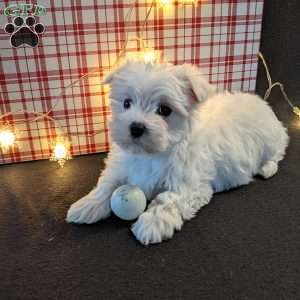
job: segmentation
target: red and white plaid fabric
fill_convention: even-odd
[[[125,24],[125,15],[133,1],[126,0],[59,0],[37,1],[47,8],[47,14],[37,19],[45,25],[45,32],[40,37],[40,43],[36,48],[24,47],[13,49],[9,43],[9,36],[2,28],[12,19],[3,15],[3,10],[11,1],[3,0],[0,4],[0,114],[21,110],[47,112],[56,101],[62,88],[93,68],[98,68],[99,72],[88,77],[75,86],[68,89],[50,115],[60,122],[66,132],[73,134],[71,152],[75,155],[105,151],[109,150],[108,123],[110,108],[105,87],[100,85],[101,80],[114,63],[128,32],[131,39],[138,34],[147,11],[151,4],[151,0],[142,0],[137,3],[130,22]],[[257,54],[259,47],[262,20],[263,0],[200,0],[197,6],[176,4],[166,8],[155,5],[151,13],[144,36],[150,46],[162,51],[164,59],[175,64],[190,63],[197,64],[219,90],[228,89],[254,92],[257,72]],[[51,143],[55,138],[58,131],[54,124],[46,119],[37,122],[16,124],[19,145],[5,153],[0,152],[0,163],[6,163],[49,158],[51,151]],[[32,115],[18,113],[3,120],[7,122],[14,123],[21,119],[31,119]],[[135,52],[141,48],[140,41],[130,41],[127,51]],[[100,134],[93,136],[87,135],[102,129]],[[24,1],[12,1],[20,4]]]

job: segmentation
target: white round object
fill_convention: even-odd
[[[145,195],[141,189],[135,186],[129,185],[122,185],[113,192],[111,199],[111,208],[115,215],[124,220],[131,220],[135,219],[145,210],[146,206],[146,199]]]

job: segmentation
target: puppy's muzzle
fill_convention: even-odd
[[[145,125],[141,123],[136,122],[132,122],[134,123],[131,123],[130,128],[130,132],[132,137],[135,138],[140,138],[144,133],[146,129]]]

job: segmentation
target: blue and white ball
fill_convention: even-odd
[[[141,189],[135,186],[129,185],[122,185],[113,192],[111,199],[111,208],[115,215],[124,220],[134,220],[145,210],[147,201],[145,195]]]

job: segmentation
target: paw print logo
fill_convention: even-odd
[[[45,29],[44,25],[41,23],[36,23],[34,16],[29,16],[25,18],[21,17],[22,16],[18,16],[13,19],[12,23],[7,23],[4,29],[6,33],[11,34],[10,39],[11,46],[16,48],[22,46],[36,47],[39,42],[39,38],[38,34],[42,34]]]

